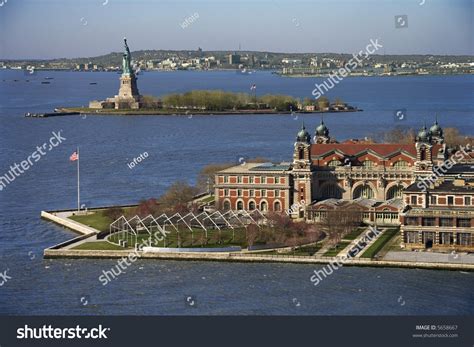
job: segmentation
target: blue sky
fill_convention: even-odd
[[[200,46],[205,50],[237,50],[240,44],[243,50],[253,50],[283,52],[324,52],[355,53],[364,48],[372,38],[378,38],[383,45],[386,54],[473,54],[473,14],[474,0],[261,0],[81,0],[0,0],[0,43],[0,59],[32,58],[84,57],[105,54],[122,49],[122,37],[127,36],[132,51],[142,49],[196,49]],[[399,29],[395,28],[395,15],[408,15],[408,27]],[[195,13],[199,17],[183,28],[183,22]]]

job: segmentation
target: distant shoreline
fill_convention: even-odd
[[[192,72],[234,72],[237,74],[245,76],[246,75],[250,76],[258,73],[269,72],[280,77],[301,78],[327,78],[330,73],[314,74],[295,73],[293,74],[285,74],[280,71],[276,71],[275,69],[256,69],[251,73],[241,73],[241,70],[228,68],[216,68],[212,69],[191,69],[187,70],[185,69],[163,70],[143,70],[138,76],[148,73]],[[436,73],[432,73],[410,73],[374,74],[349,74],[345,77],[400,77],[423,76],[446,76],[469,75],[474,75],[474,72],[458,72]],[[79,70],[64,68],[36,68],[35,72],[45,72],[49,71],[62,72],[72,72],[95,73],[101,72],[114,73],[120,73],[120,70],[93,70],[89,71],[85,70]],[[25,69],[3,68],[0,71],[29,71]]]
[[[455,76],[474,75],[473,73],[443,73],[445,74],[437,73],[412,73],[408,74],[374,74],[368,75],[358,74],[354,75],[350,74],[344,78],[357,77],[369,78],[378,77],[402,77],[435,76]],[[327,74],[288,74],[274,73],[280,77],[295,78],[327,78],[330,76]]]
[[[79,115],[121,115],[125,116],[142,115],[165,116],[185,116],[189,117],[196,116],[204,116],[243,115],[289,115],[306,114],[329,113],[338,113],[359,112],[363,111],[362,109],[342,110],[316,111],[276,111],[268,109],[260,110],[246,110],[210,111],[192,111],[153,109],[124,110],[108,109],[99,109],[101,110],[86,108],[62,107],[64,108],[58,108],[58,113],[75,113]],[[54,116],[54,114],[49,114],[49,117]]]

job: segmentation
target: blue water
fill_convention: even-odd
[[[474,314],[474,273],[400,269],[342,268],[315,288],[309,279],[316,265],[220,263],[159,261],[138,261],[116,280],[104,287],[97,277],[117,263],[113,260],[42,260],[42,250],[47,247],[75,236],[72,232],[40,219],[40,210],[76,207],[75,166],[67,160],[78,145],[81,150],[82,202],[88,206],[134,203],[143,198],[160,196],[174,180],[183,179],[193,183],[200,169],[206,164],[218,162],[238,162],[238,158],[262,156],[274,161],[290,160],[295,135],[303,119],[312,132],[321,119],[319,115],[300,115],[297,120],[291,115],[166,117],[160,116],[98,116],[33,119],[23,118],[25,112],[44,112],[60,106],[87,105],[88,101],[116,95],[119,75],[112,73],[40,72],[27,77],[20,71],[0,71],[0,175],[6,173],[11,165],[27,158],[40,145],[49,140],[52,132],[61,130],[66,141],[49,152],[22,175],[0,192],[0,272],[6,271],[11,278],[0,289],[0,314],[350,314]],[[430,125],[436,113],[442,126],[458,127],[465,134],[474,135],[473,76],[424,76],[420,77],[395,77],[347,78],[328,94],[331,99],[339,97],[365,112],[324,115],[332,136],[340,139],[370,136],[398,125],[420,127],[425,120]],[[138,78],[141,94],[160,95],[200,88],[248,92],[251,84],[256,83],[258,94],[274,93],[289,94],[301,98],[310,97],[315,84],[323,79],[305,78],[282,78],[263,71],[249,76],[226,72],[169,72],[144,74]],[[150,156],[132,170],[126,165],[146,150]],[[396,121],[393,114],[395,109],[407,108],[407,120]],[[189,295],[197,302],[193,308],[184,302]],[[47,76],[54,78],[48,86],[40,83]]]

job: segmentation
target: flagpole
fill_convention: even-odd
[[[78,213],[80,210],[80,166],[79,162],[80,160],[79,147],[77,147],[77,158],[78,156],[77,165],[77,205]]]

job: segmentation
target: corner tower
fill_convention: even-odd
[[[425,125],[418,133],[415,139],[415,144],[417,156],[415,163],[415,170],[422,172],[431,171],[433,167],[432,148],[432,141],[431,134],[428,130]]]
[[[293,204],[298,207],[294,213],[293,217],[298,218],[305,218],[306,212],[306,206],[310,204],[312,200],[312,189],[311,184],[312,180],[311,149],[311,135],[307,132],[303,122],[300,132],[298,132],[294,146],[294,151],[292,168],[293,186]]]

